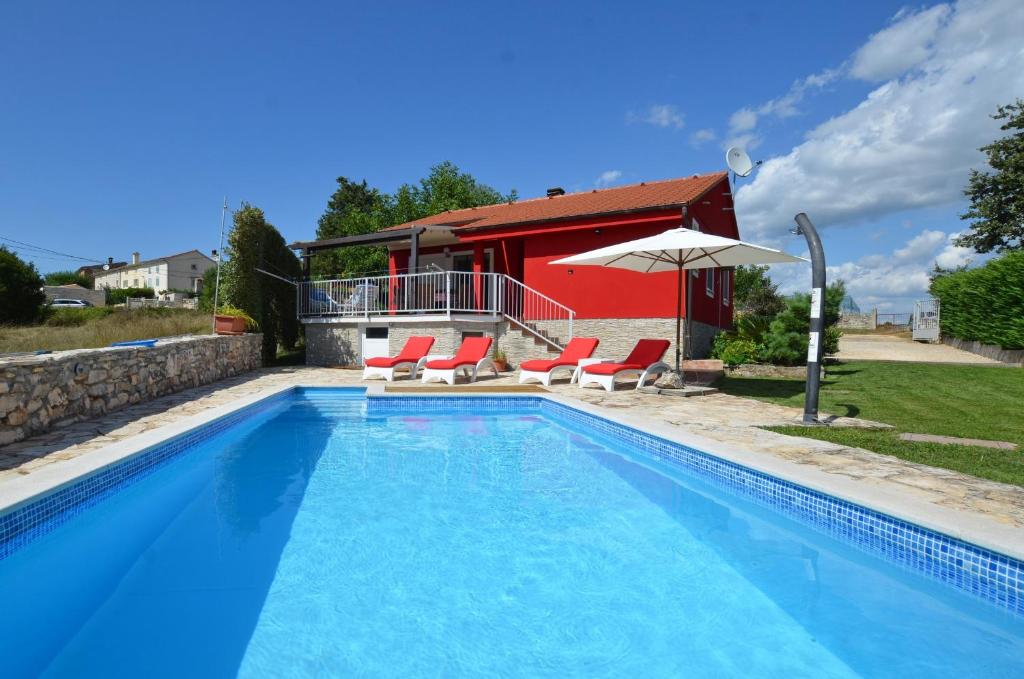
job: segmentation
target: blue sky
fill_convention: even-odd
[[[738,142],[766,164],[736,192],[742,236],[802,252],[802,242],[787,234],[794,213],[805,209],[822,229],[833,274],[848,278],[861,305],[901,310],[922,293],[934,258],[951,265],[969,256],[949,246],[949,235],[959,230],[966,170],[983,162],[975,149],[998,132],[986,115],[1024,90],[1024,60],[1017,44],[1024,28],[1020,2],[992,0],[906,8],[894,2],[822,3],[561,3],[304,3],[298,8],[279,3],[5,3],[0,19],[0,235],[86,258],[127,258],[134,249],[149,257],[216,246],[221,197],[258,204],[289,240],[310,238],[337,176],[363,178],[386,191],[423,176],[431,165],[448,158],[490,185],[532,197],[557,184],[573,190],[721,170],[725,145]],[[32,258],[42,271],[76,267],[79,262],[37,252]],[[806,288],[808,272],[793,268],[775,273],[787,290]]]

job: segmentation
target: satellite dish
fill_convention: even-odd
[[[753,170],[755,166],[748,154],[743,150],[737,147],[732,147],[727,150],[726,157],[726,162],[728,167],[736,176],[745,177],[749,175]]]

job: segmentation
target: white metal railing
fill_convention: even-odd
[[[300,282],[297,286],[297,308],[299,318],[326,317],[366,318],[397,315],[427,315],[480,314],[501,315],[519,327],[558,348],[572,336],[574,311],[505,274],[444,271],[424,273]]]

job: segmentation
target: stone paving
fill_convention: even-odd
[[[624,386],[612,394],[596,388],[581,389],[564,381],[551,386],[550,391],[611,410],[651,419],[751,452],[774,457],[864,483],[866,488],[876,488],[973,515],[1009,527],[1024,528],[1024,488],[1002,484],[823,441],[787,437],[757,427],[798,423],[801,412],[797,409],[722,394],[685,398],[640,394]],[[365,385],[359,371],[320,368],[298,367],[264,369],[126,408],[97,420],[78,423],[57,431],[0,448],[0,499],[6,481],[31,473],[47,465],[58,464],[122,440],[271,387],[292,384],[321,385]],[[477,384],[498,388],[515,384],[515,378],[506,375],[499,378],[484,377]],[[835,418],[835,426],[871,426],[877,424],[850,418]],[[401,380],[397,384],[416,387],[420,383]]]

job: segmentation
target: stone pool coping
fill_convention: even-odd
[[[867,485],[861,481],[783,459],[745,450],[645,416],[616,411],[555,393],[508,393],[473,391],[444,394],[408,391],[387,393],[383,384],[313,384],[271,385],[230,402],[111,444],[55,465],[48,465],[30,474],[4,482],[0,514],[4,514],[199,427],[223,418],[245,408],[295,389],[332,389],[365,390],[366,398],[508,398],[543,399],[701,451],[722,459],[926,528],[1018,560],[1024,560],[1024,529],[997,523],[977,514],[941,506],[897,493],[898,489]]]

